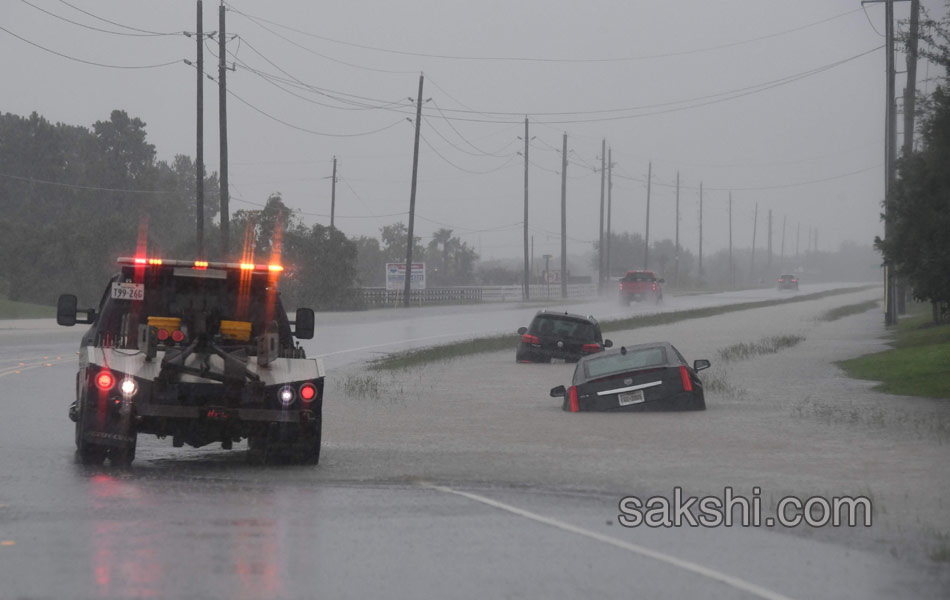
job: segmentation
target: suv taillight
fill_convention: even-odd
[[[582,353],[593,353],[601,351],[601,346],[595,343],[593,344],[584,344],[581,348]]]
[[[540,344],[540,339],[533,335],[528,334],[524,334],[522,338],[522,342],[528,344]]]

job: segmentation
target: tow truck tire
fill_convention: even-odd
[[[75,426],[76,457],[78,462],[84,465],[88,465],[97,466],[103,463],[107,454],[108,448],[104,446],[90,443],[83,438],[83,423],[85,414],[84,403],[81,399],[79,402],[78,413]]]
[[[301,457],[303,464],[308,464],[315,465],[319,463],[321,449],[322,435],[322,424],[321,419],[317,419],[308,427],[309,431],[302,432],[307,440]]]
[[[130,434],[133,439],[130,445],[124,448],[109,448],[109,459],[113,466],[120,467],[129,467],[135,458],[137,442],[137,436],[134,431]]]

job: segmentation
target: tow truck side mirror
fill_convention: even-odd
[[[76,296],[71,294],[63,294],[58,297],[56,319],[58,325],[65,326],[72,326],[76,324],[77,320],[77,309],[78,301]]]
[[[299,339],[312,339],[314,335],[315,325],[315,318],[314,311],[309,308],[297,308],[294,325],[295,325],[294,335]]]
[[[70,294],[63,294],[58,298],[57,307],[57,324],[65,326],[72,326],[78,323],[87,324],[91,324],[95,322],[96,316],[96,312],[94,308],[86,309],[77,309],[77,296]],[[82,319],[77,318],[77,312],[86,312],[86,317]]]

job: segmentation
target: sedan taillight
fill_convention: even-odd
[[[686,366],[681,365],[679,369],[680,369],[680,373],[683,387],[684,391],[688,392],[693,391],[693,387],[691,378]]]
[[[578,412],[579,410],[578,393],[576,385],[569,388],[569,406],[571,412]]]
[[[524,334],[522,338],[522,342],[529,344],[540,344],[540,339],[533,335],[528,334]]]

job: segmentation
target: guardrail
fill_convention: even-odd
[[[481,302],[509,302],[522,300],[522,287],[518,285],[505,286],[455,287],[432,288],[424,290],[412,290],[410,297],[410,304],[416,306]],[[383,288],[361,288],[363,304],[367,308],[373,308],[401,306],[403,302],[403,290],[387,290]],[[560,284],[539,284],[530,286],[530,297],[531,301],[556,300],[561,298]],[[568,284],[568,298],[580,298],[597,296],[597,284]]]

